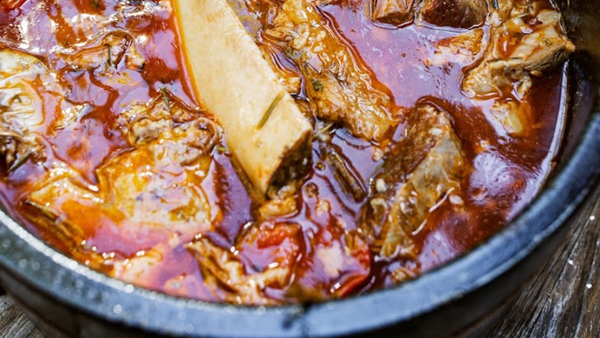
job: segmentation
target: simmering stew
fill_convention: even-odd
[[[549,175],[561,143],[567,82],[567,58],[576,48],[567,37],[558,11],[549,0],[5,0],[0,3],[0,188],[3,206],[25,227],[78,262],[126,282],[174,295],[210,301],[258,305],[327,300],[400,284],[463,254],[499,230],[533,200]]]

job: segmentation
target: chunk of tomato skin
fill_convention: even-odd
[[[254,272],[261,272],[268,268],[272,264],[279,266],[287,266],[293,269],[298,257],[302,255],[304,243],[300,227],[296,224],[281,223],[275,224],[264,223],[250,229],[238,239],[239,243],[236,246],[240,253],[240,257],[246,267],[246,270],[257,270]]]
[[[371,272],[367,271],[366,273],[359,273],[354,276],[346,278],[346,280],[334,293],[336,297],[341,298],[348,296],[350,294],[367,280]]]

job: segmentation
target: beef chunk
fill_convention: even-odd
[[[385,134],[397,121],[390,111],[392,100],[390,96],[378,89],[373,75],[352,50],[326,22],[315,6],[304,0],[286,0],[280,7],[271,27],[264,32],[266,36],[280,43],[285,52],[300,69],[307,81],[306,90],[309,97],[315,105],[316,115],[320,118],[341,124],[354,135],[369,140],[381,140]]]
[[[419,11],[419,17],[424,21],[439,26],[448,26],[458,28],[468,28],[482,24],[485,20],[488,10],[486,0],[424,0]]]
[[[509,58],[523,60],[522,68],[530,72],[534,75],[538,75],[544,71],[555,67],[565,61],[569,55],[575,50],[575,46],[565,35],[560,27],[560,13],[552,10],[544,10],[539,13],[535,19],[538,23],[537,30],[525,37],[516,47]]]
[[[557,66],[566,60],[570,53],[574,51],[575,47],[560,27],[560,13],[553,10],[542,10],[538,13],[522,13],[505,22],[493,31],[491,41],[482,62],[474,69],[469,72],[463,82],[463,90],[472,97],[486,97],[491,94],[502,95],[502,91],[510,91],[513,87],[517,87],[517,93],[522,97],[526,94],[531,86],[531,80],[530,75],[539,76],[545,71]]]
[[[372,249],[382,257],[389,258],[399,257],[406,258],[415,258],[418,252],[411,235],[426,221],[430,211],[445,196],[458,192],[463,174],[465,161],[460,141],[455,134],[446,113],[428,103],[417,106],[405,139],[387,156],[381,169],[373,178],[372,196],[365,207],[361,226],[362,232],[366,234]]]
[[[413,21],[414,17],[414,0],[376,0],[374,4],[372,16],[374,21],[396,25],[401,25]]]
[[[25,203],[33,210],[26,216],[41,225],[41,229],[69,249],[79,248],[84,255],[76,259],[87,260],[86,252],[97,258],[89,264],[99,264],[104,260],[80,246],[97,232],[96,223],[107,230],[124,231],[133,237],[141,234],[140,241],[152,241],[153,236],[166,237],[176,234],[172,242],[190,240],[199,233],[212,229],[211,208],[201,185],[211,163],[210,153],[219,135],[212,121],[175,106],[168,110],[160,97],[146,104],[136,104],[121,115],[117,122],[133,149],[116,154],[96,170],[98,185],[90,184],[77,172],[64,163],[55,161],[44,178],[27,198]]]

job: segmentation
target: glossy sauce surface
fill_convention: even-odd
[[[274,221],[299,224],[305,236],[301,244],[279,238],[269,243],[243,245],[247,273],[264,270],[278,250],[299,250],[296,276],[315,289],[348,288],[337,295],[364,293],[375,287],[391,286],[390,271],[402,268],[412,277],[449,261],[479,244],[516,216],[535,196],[552,170],[554,156],[560,143],[563,120],[561,113],[565,104],[566,66],[535,78],[531,91],[525,99],[530,105],[529,132],[518,136],[510,135],[489,111],[494,100],[472,100],[461,91],[461,80],[473,62],[435,63],[435,46],[443,40],[461,34],[464,30],[412,24],[399,28],[374,25],[367,16],[368,2],[358,0],[351,3],[343,2],[321,7],[321,14],[357,52],[379,81],[391,92],[397,109],[407,111],[421,100],[433,102],[451,115],[455,131],[462,143],[468,171],[461,193],[464,206],[459,213],[448,203],[440,203],[414,235],[421,249],[418,259],[376,263],[366,253],[358,254],[357,262],[349,262],[334,286],[328,284],[327,267],[320,266],[313,257],[322,243],[339,242],[345,247],[343,233],[357,229],[365,198],[357,198],[348,193],[336,178],[332,168],[322,160],[321,140],[313,143],[313,165],[299,189],[297,212]],[[72,248],[50,231],[37,225],[33,210],[24,201],[55,159],[67,163],[91,185],[98,184],[96,169],[111,158],[131,150],[123,135],[114,125],[121,108],[135,102],[148,102],[166,90],[184,106],[200,115],[211,116],[198,107],[201,100],[195,96],[180,46],[179,37],[172,10],[157,10],[150,20],[135,16],[106,28],[106,32],[130,32],[146,62],[140,70],[127,69],[123,63],[114,66],[124,81],[85,70],[72,71],[60,53],[85,42],[95,24],[78,29],[71,25],[77,15],[107,17],[117,14],[118,1],[41,1],[25,0],[0,10],[0,46],[33,54],[48,64],[66,90],[66,101],[87,107],[86,112],[66,128],[57,130],[52,114],[46,114],[44,138],[52,152],[42,166],[29,162],[9,173],[3,169],[0,187],[3,203],[11,214],[29,229],[84,264],[90,264],[85,247],[109,261],[131,258],[169,240],[174,234],[168,229],[124,227],[120,222],[92,209],[86,210],[75,204],[70,215],[81,215],[76,221],[85,231],[85,244]],[[224,248],[231,248],[244,229],[256,225],[254,204],[233,167],[231,156],[224,139],[212,152],[212,162],[201,184],[211,209],[211,219],[216,227],[205,235]],[[172,294],[212,301],[222,300],[221,295],[208,288],[193,256],[183,246],[176,246],[164,252],[159,268],[153,270],[151,277],[138,280],[135,284]],[[377,155],[380,146],[352,136],[342,128],[332,127],[325,132],[332,136],[327,144],[337,149],[360,177],[364,187],[369,188],[371,175],[383,162]],[[261,20],[268,16],[269,1],[255,12],[239,2],[236,8],[247,28],[260,44],[268,44],[262,38]],[[298,301],[304,298],[274,288],[265,292],[272,298],[287,301]],[[369,278],[349,287],[354,274],[364,269],[363,260],[370,264]],[[281,66],[298,72],[284,54],[272,49],[273,56]],[[401,139],[405,126],[402,122],[393,133],[391,144]],[[45,112],[56,111],[56,103],[48,102]],[[161,1],[160,6],[170,8],[169,1]],[[324,126],[319,122],[314,129]]]

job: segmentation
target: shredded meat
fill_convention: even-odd
[[[289,285],[292,278],[296,261],[300,252],[302,240],[302,233],[300,227],[296,224],[279,223],[275,224],[263,223],[252,227],[238,239],[234,248],[226,250],[218,246],[207,237],[203,237],[194,242],[187,245],[187,249],[196,257],[205,280],[214,290],[220,289],[226,291],[224,300],[233,303],[259,305],[264,305],[277,303],[276,299],[268,297],[269,288],[274,289],[282,289]],[[267,263],[259,266],[257,261],[253,266],[245,266],[246,254],[251,253],[256,254],[260,251],[264,251],[261,256],[269,258]]]
[[[132,37],[125,33],[111,33],[96,41],[80,51],[74,54],[61,55],[66,62],[66,66],[73,70],[88,69],[99,69],[99,71],[104,73],[115,69],[123,60],[128,68],[133,69],[139,69],[144,66],[145,60],[137,50]]]
[[[207,119],[190,113],[177,106],[166,109],[166,103],[159,98],[145,105],[136,105],[121,115],[120,126],[131,142],[132,150],[123,152],[108,160],[96,170],[98,185],[88,184],[77,172],[58,161],[38,186],[29,196],[26,203],[44,216],[40,220],[46,231],[55,235],[65,243],[71,243],[75,249],[96,230],[82,227],[93,216],[96,224],[111,223],[134,237],[138,232],[155,231],[168,235],[175,234],[179,241],[191,240],[196,234],[212,230],[211,209],[200,185],[207,173],[211,162],[210,155],[219,135],[214,123]]]

